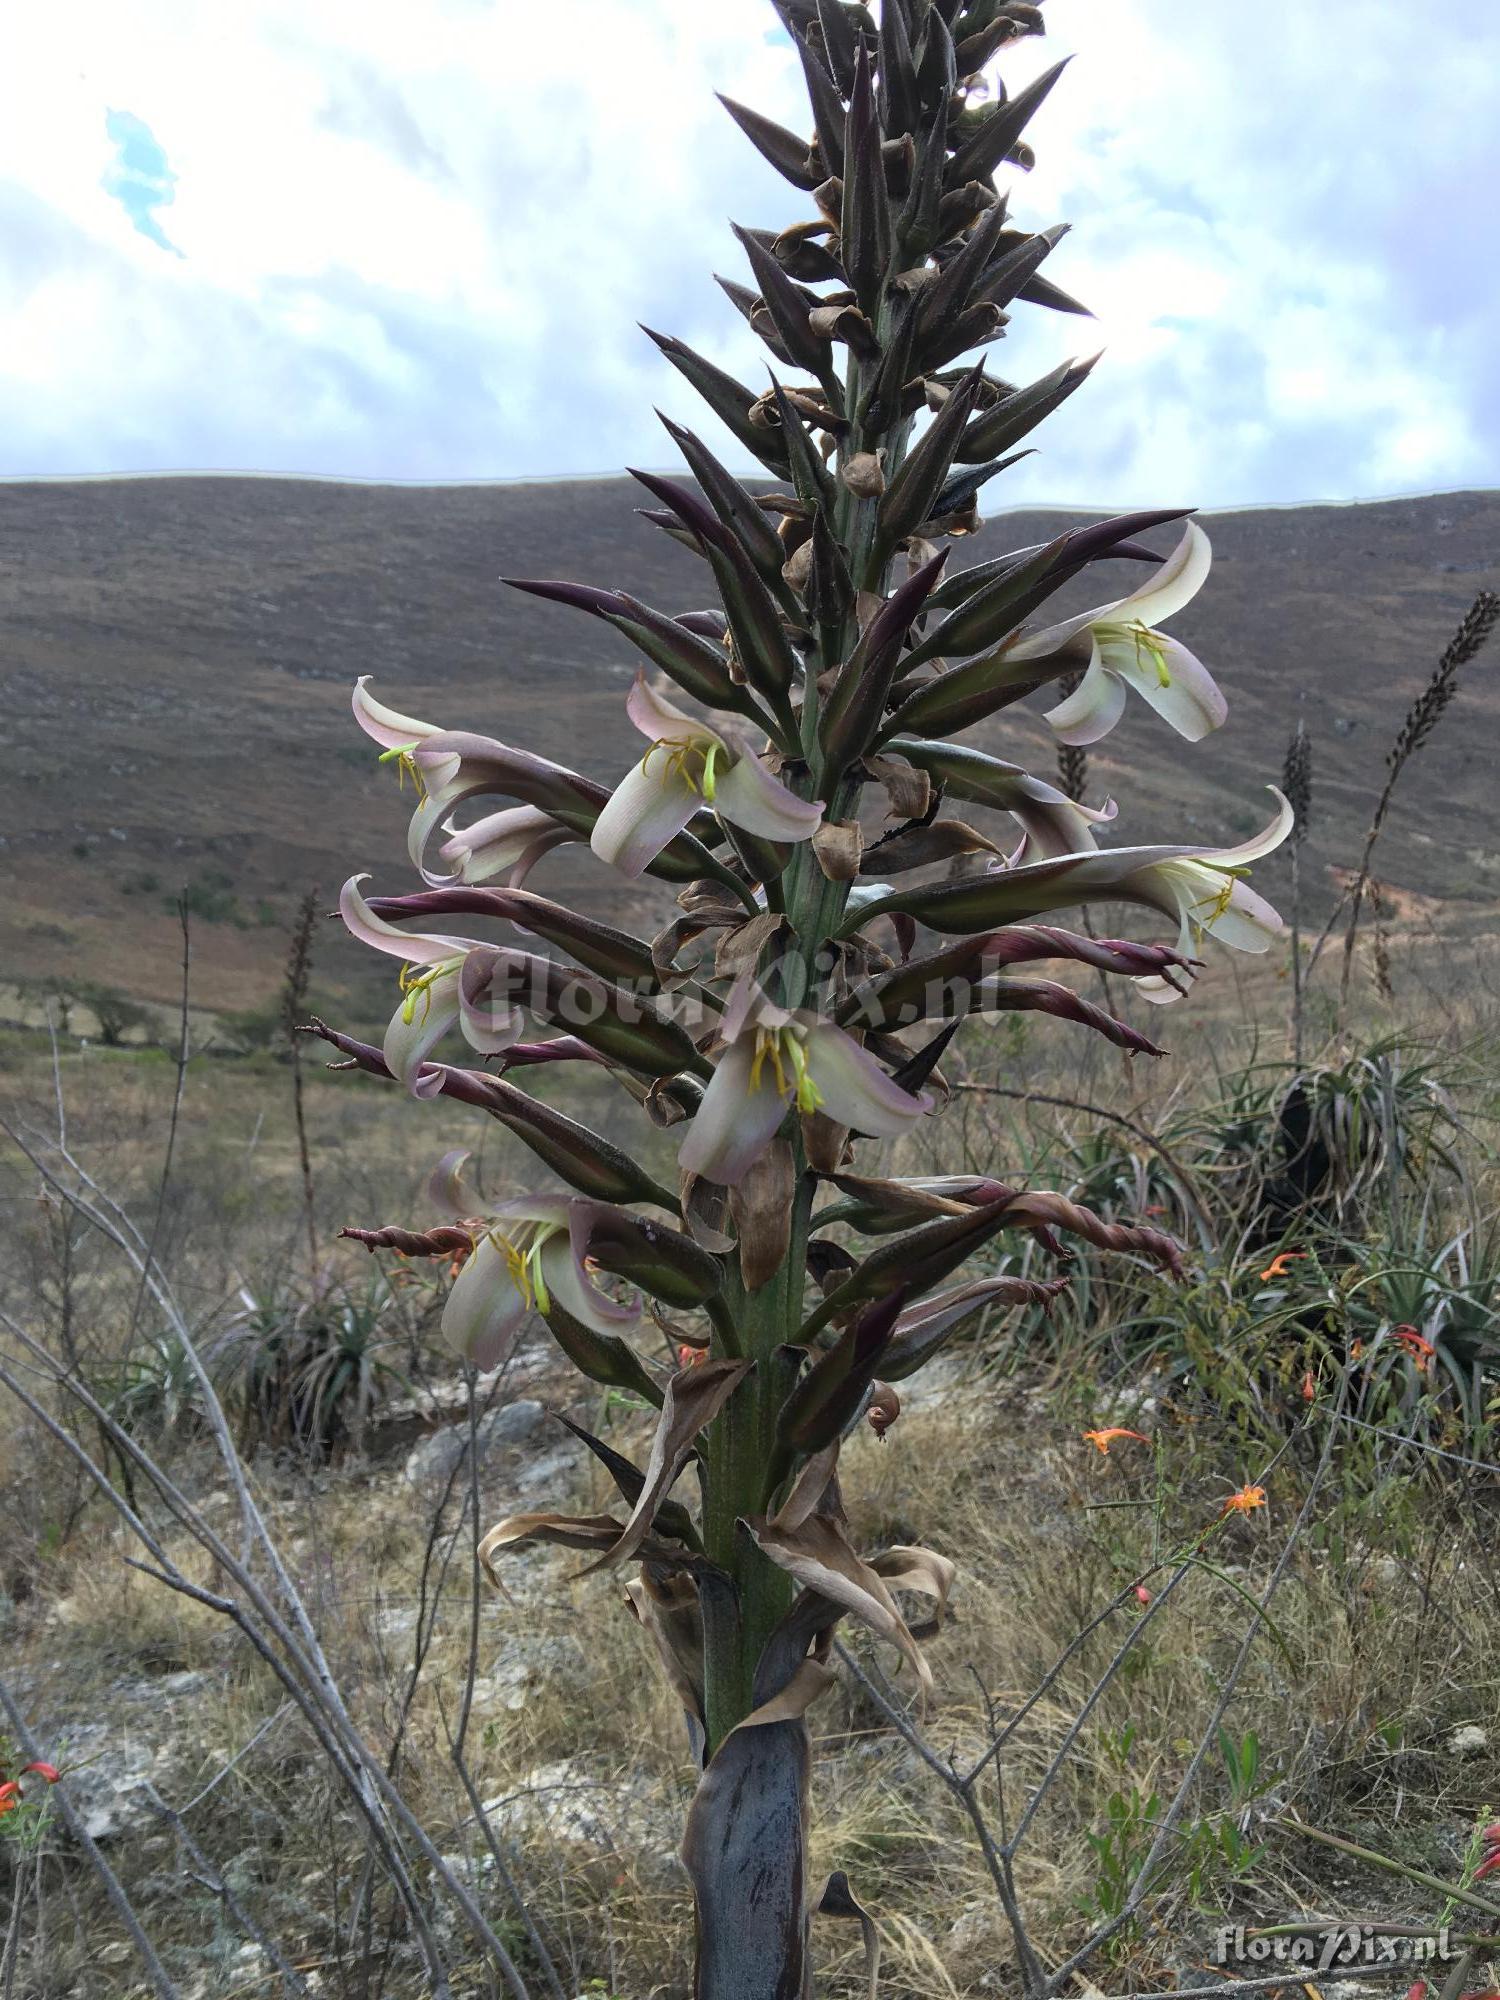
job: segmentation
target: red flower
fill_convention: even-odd
[[[1434,1344],[1421,1335],[1415,1327],[1407,1324],[1392,1327],[1392,1337],[1401,1344],[1410,1357],[1426,1365],[1432,1361],[1436,1353]]]
[[[1270,1264],[1258,1273],[1261,1282],[1271,1281],[1288,1275],[1288,1266],[1293,1261],[1304,1260],[1308,1253],[1294,1250],[1280,1252],[1274,1256]]]
[[[22,1775],[28,1772],[36,1772],[48,1785],[57,1783],[61,1775],[57,1767],[46,1761],[35,1761],[24,1766]]]
[[[1152,1600],[1151,1593],[1144,1584],[1137,1584],[1134,1589],[1134,1594],[1138,1602],[1144,1606],[1149,1605]]]

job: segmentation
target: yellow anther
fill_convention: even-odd
[[[700,742],[659,739],[650,746],[643,761],[643,769],[658,750],[666,752],[660,770],[660,782],[664,785],[674,777],[711,804],[715,795],[716,781],[715,763],[722,747],[716,740],[709,738]]]
[[[794,1098],[800,1110],[809,1111],[817,1110],[825,1100],[808,1072],[806,1052],[801,1040],[789,1030],[757,1030],[749,1082],[752,1091],[760,1087],[763,1068],[768,1062],[774,1075],[777,1094],[784,1099]]]
[[[426,798],[427,788],[424,775],[415,762],[413,753],[417,745],[413,744],[395,746],[381,753],[377,761],[383,764],[395,761],[398,771],[398,789],[403,789],[409,776],[420,803]]]
[[[1167,663],[1165,642],[1160,634],[1145,626],[1142,621],[1137,621],[1128,629],[1134,641],[1137,666],[1142,667],[1148,658],[1155,671],[1160,687],[1165,688],[1171,686],[1171,675]]]
[[[398,981],[400,991],[406,996],[401,1009],[402,1021],[409,1026],[415,1021],[418,999],[422,1002],[422,1017],[424,1022],[431,1004],[431,990],[437,980],[451,970],[458,960],[452,959],[424,967],[408,964],[402,966]]]

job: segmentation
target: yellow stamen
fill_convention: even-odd
[[[800,1039],[788,1029],[768,1030],[757,1030],[749,1083],[751,1091],[760,1088],[763,1068],[768,1062],[774,1074],[776,1093],[784,1099],[794,1098],[799,1109],[808,1112],[819,1109],[825,1100],[808,1071],[806,1051]]]
[[[716,762],[722,747],[716,740],[709,738],[702,741],[681,742],[659,739],[650,746],[643,761],[643,769],[657,750],[666,752],[660,771],[660,781],[664,786],[674,777],[707,802],[712,803],[717,788]]]
[[[400,991],[406,996],[401,1009],[402,1021],[409,1026],[414,1022],[419,997],[422,1005],[422,1020],[426,1020],[431,1003],[431,990],[438,979],[451,970],[458,960],[452,959],[424,967],[408,964],[402,966],[398,982]]]
[[[381,753],[377,761],[383,764],[395,761],[398,772],[398,790],[404,790],[406,781],[409,776],[420,804],[427,797],[427,788],[424,775],[415,762],[413,753],[418,745],[414,742],[407,745],[394,746]]]
[[[1171,685],[1171,675],[1167,663],[1165,642],[1160,634],[1145,626],[1143,622],[1138,620],[1127,629],[1134,641],[1137,667],[1143,667],[1147,657],[1154,668],[1159,686],[1164,689]]]

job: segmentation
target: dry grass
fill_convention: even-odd
[[[1062,1961],[1108,1908],[1111,1868],[1139,1859],[1150,1797],[1168,1798],[1185,1772],[1313,1477],[1323,1413],[1297,1405],[1298,1369],[1236,1274],[1268,1252],[1232,1221],[1225,1180],[1202,1183],[1226,1238],[1182,1295],[1085,1280],[1100,1324],[998,1329],[913,1394],[885,1444],[861,1436],[845,1454],[846,1496],[859,1546],[918,1540],[955,1558],[961,1577],[952,1624],[930,1643],[940,1696],[924,1726],[931,1751],[971,1763],[1096,1614],[1140,1575],[1160,1599],[1168,1556],[1195,1548],[1229,1494],[1274,1462],[1266,1509],[1214,1529],[1168,1603],[1125,1603],[1071,1659],[1013,1733],[978,1794],[991,1826],[1014,1825],[1120,1641],[1141,1634],[1065,1756],[1015,1858],[1016,1885],[1043,1960]],[[1160,1985],[1201,1965],[1220,1920],[1434,1912],[1421,1889],[1353,1867],[1274,1823],[1288,1812],[1458,1882],[1469,1833],[1500,1805],[1500,1594],[1493,1557],[1496,1479],[1351,1432],[1344,1437],[1224,1722],[1234,1742],[1259,1741],[1257,1796],[1237,1797],[1220,1751],[1211,1749],[1146,1910],[1091,1970],[1107,1992]],[[127,1547],[52,1443],[13,1421],[5,1439],[7,1671],[36,1727],[83,1736],[91,1769],[144,1740],[157,1751],[154,1781],[247,1909],[323,1994],[364,2000],[426,1991],[388,1887],[353,1931],[365,1854],[347,1805],[277,1683],[222,1618],[126,1566]],[[579,1557],[528,1551],[510,1559],[510,1597],[482,1599],[468,1762],[568,1993],[677,1999],[689,1953],[685,1884],[672,1852],[693,1781],[679,1716],[614,1580],[577,1577]],[[449,1751],[467,1668],[472,1575],[461,1488],[447,1500],[402,1475],[396,1453],[347,1452],[330,1465],[261,1452],[252,1476],[357,1718],[444,1854],[461,1858],[502,1935],[534,1978],[521,1925],[495,1876]],[[912,1999],[1013,1989],[1013,1951],[969,1816],[848,1675],[812,1710],[816,1866],[844,1869],[876,1913],[886,1953],[882,1992]],[[221,1325],[241,1284],[267,1288],[304,1242],[285,1070],[270,1062],[191,1065],[159,1250],[199,1328]],[[340,1222],[407,1218],[452,1121],[371,1086],[311,1076],[308,1113],[323,1243]],[[87,1368],[104,1373],[135,1312],[135,1288],[14,1168],[9,1184],[11,1255],[2,1303],[51,1341],[67,1312]],[[148,1823],[106,1847],[183,1991],[211,1999],[276,1990],[223,1904],[182,1861],[169,1826]],[[92,1053],[61,1064],[77,1148],[151,1222],[172,1076],[159,1058]],[[1222,1018],[1208,1050],[1148,1075],[1095,1052],[1041,1073],[1022,1037],[998,1032],[969,1077],[1014,1075],[1165,1134],[1207,1112],[1235,1053]],[[131,1992],[114,1921],[56,1828],[45,1836],[43,1935],[20,1990],[44,2000]],[[1117,1125],[973,1097],[949,1126],[948,1167],[1007,1159],[1049,1176],[1110,1136],[1151,1200],[1159,1162]],[[1482,1012],[1447,1027],[1471,1139],[1457,1181],[1435,1167],[1411,1197],[1418,1209],[1493,1216],[1497,1197],[1486,1142],[1500,1071],[1472,1031]],[[485,1462],[481,1514],[609,1499],[593,1462],[567,1457],[544,1488],[528,1484],[528,1464],[555,1448],[542,1435]],[[499,1393],[562,1403],[624,1451],[643,1448],[644,1417],[620,1398],[585,1401],[535,1344]],[[165,1443],[176,1476],[217,1527],[231,1525],[229,1500],[188,1420]],[[843,1926],[817,1927],[828,1995],[860,1994],[859,1951]],[[49,1118],[49,1059],[29,1047],[16,1102],[38,1123]],[[442,1936],[458,1993],[490,1991],[479,1957],[452,1924]],[[206,1557],[167,1525],[167,1548],[194,1582],[214,1587]],[[1150,1433],[1101,1457],[1081,1435],[1103,1421]],[[865,1674],[895,1675],[894,1659],[851,1639]],[[402,1306],[402,1353],[425,1325],[417,1297]],[[515,1153],[491,1149],[492,1186],[516,1172]],[[1452,1734],[1476,1723],[1487,1746],[1459,1755]],[[338,1266],[356,1284],[371,1266],[347,1251]]]

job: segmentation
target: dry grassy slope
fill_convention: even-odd
[[[620,703],[635,657],[601,625],[503,589],[499,574],[560,575],[620,584],[674,611],[710,601],[695,560],[633,517],[634,488],[619,480],[436,488],[387,487],[262,478],[183,478],[0,485],[0,673],[9,750],[0,960],[17,975],[98,977],[148,998],[172,991],[177,939],[162,899],[184,883],[226,877],[243,920],[198,923],[196,994],[209,1007],[250,1006],[274,984],[280,939],[271,929],[311,881],[330,891],[356,865],[402,885],[401,807],[347,718],[347,685],[368,670],[385,696],[426,717],[488,730],[607,778],[632,754]],[[1120,797],[1119,839],[1237,835],[1252,826],[1299,711],[1316,739],[1319,814],[1310,859],[1320,868],[1351,859],[1399,715],[1477,589],[1496,582],[1500,494],[1471,493],[1366,505],[1229,512],[1209,521],[1218,557],[1212,588],[1174,627],[1214,665],[1233,702],[1232,727],[1191,754],[1133,710],[1096,762],[1097,783]],[[1396,885],[1443,900],[1464,929],[1488,928],[1500,891],[1500,811],[1494,785],[1500,675],[1489,661],[1477,669],[1393,824],[1382,867]],[[971,547],[975,558],[1050,535],[1070,517],[1028,510],[998,518]],[[617,899],[576,848],[549,860],[537,886]],[[1023,717],[982,739],[1047,769],[1052,755],[1035,723]],[[354,976],[355,958],[330,947],[329,983]]]

